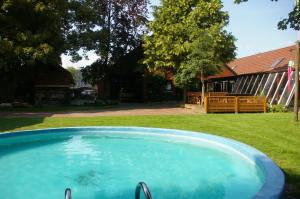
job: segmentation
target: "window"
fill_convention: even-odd
[[[279,85],[281,80],[281,78],[283,74],[284,73],[277,73],[274,80],[273,79],[273,83],[270,88],[268,92],[267,97],[269,102],[272,102],[272,100]]]
[[[260,83],[255,93],[255,95],[262,95],[263,94],[263,90],[265,86],[265,85],[268,80],[270,76],[270,74],[264,74],[263,78],[262,78]]]
[[[290,89],[288,85],[288,80],[287,82],[283,92],[281,96],[281,98],[280,98],[278,103],[283,105],[288,106],[289,104],[290,96],[294,94],[295,80],[295,76],[293,72],[292,77],[292,79],[290,83]]]
[[[263,76],[264,75],[259,74],[261,75],[256,75],[256,77],[252,87],[250,91],[250,94],[254,95],[256,90],[257,90],[259,83],[260,83]]]
[[[270,77],[267,81],[265,86],[263,90],[263,95],[267,96],[272,85],[273,85],[274,81],[274,79],[275,79],[277,74],[276,73],[272,73],[271,75],[270,73]]]
[[[250,76],[246,76],[244,83],[242,86],[242,87],[239,93],[242,93],[240,94],[244,93],[244,92],[248,85],[248,81],[250,80]]]
[[[237,90],[239,86],[240,85],[243,78],[244,77],[241,78],[240,76],[235,83],[232,90],[232,93],[237,93]]]
[[[272,104],[277,104],[282,94],[287,83],[288,77],[287,78],[287,74],[288,73],[284,72],[281,77],[279,83],[278,81],[278,85],[276,87],[275,93],[273,94],[274,95],[269,97],[271,98],[272,96],[271,105]]]
[[[250,80],[248,86],[245,91],[246,94],[250,94],[251,89],[253,86],[254,82],[256,78],[256,75],[253,75]]]
[[[235,81],[230,81],[228,85],[228,92],[231,93],[233,92],[233,89],[235,85]]]
[[[241,81],[236,91],[236,93],[241,93],[242,90],[247,80],[248,76],[243,76]]]

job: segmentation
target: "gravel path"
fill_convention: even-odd
[[[122,104],[115,107],[105,108],[99,110],[79,111],[53,112],[0,112],[0,117],[90,117],[111,116],[128,116],[151,115],[178,115],[191,114],[195,114],[199,111],[197,111],[190,109],[181,108],[179,104],[172,103],[174,104]]]

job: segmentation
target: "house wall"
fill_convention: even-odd
[[[71,89],[68,87],[36,87],[35,90],[35,105],[65,105],[70,103],[71,97]]]
[[[206,89],[207,87],[207,92],[225,92],[232,93],[233,91],[234,86],[236,82],[236,81],[235,77],[227,77],[229,78],[213,79],[208,81],[207,84]]]

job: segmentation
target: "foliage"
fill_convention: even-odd
[[[108,75],[110,70],[110,66],[106,64],[104,60],[98,59],[100,60],[98,60],[89,66],[85,67],[86,68],[81,68],[82,75],[83,77],[83,81],[86,83],[96,84],[98,82],[102,80]]]
[[[142,47],[140,45],[125,55],[122,56],[112,64],[106,64],[105,61],[100,59],[95,62],[89,66],[82,68],[81,69],[82,74],[83,78],[83,81],[87,83],[96,84],[100,81],[105,79],[105,78],[114,74],[118,74],[119,76],[126,75],[138,72],[139,73],[144,73],[145,67],[144,65],[140,63],[140,61],[143,57],[144,56]]]
[[[69,28],[67,16],[68,10],[68,3],[64,0],[48,0],[44,1],[28,0],[21,0],[15,1],[7,0],[3,0],[0,4],[0,72],[8,71],[26,65],[34,65],[38,63],[51,64],[60,64],[60,56],[65,50],[65,40],[64,33]]]
[[[154,21],[150,22],[149,27],[151,34],[144,37],[145,56],[144,63],[152,70],[157,70],[163,68],[172,68],[175,76],[176,84],[184,87],[193,81],[202,70],[205,75],[217,72],[219,67],[231,60],[235,57],[235,52],[234,37],[224,29],[229,20],[228,13],[222,11],[222,4],[220,0],[203,1],[199,0],[195,1],[187,0],[180,1],[164,0],[161,7],[156,7],[154,13]]]
[[[83,70],[84,79],[93,83],[94,83],[104,78],[108,75],[109,69],[122,57],[140,45],[140,41],[147,21],[147,8],[148,0],[124,0],[120,1],[114,0],[82,0],[84,1],[76,2],[85,8],[84,12],[75,13],[75,18],[79,18],[81,21],[80,26],[73,30],[68,37],[72,47],[69,54],[73,56],[74,62],[82,59],[86,52],[93,50],[100,57],[97,61]],[[81,49],[83,53],[83,56],[79,53]]]
[[[167,83],[166,79],[162,76],[158,75],[149,75],[147,78],[147,84],[148,100],[153,101],[163,101],[165,96],[165,92]]]
[[[183,86],[190,85],[200,76],[201,80],[204,81],[203,78],[214,74],[218,72],[225,62],[226,62],[232,59],[234,55],[234,53],[230,56],[227,57],[228,60],[226,61],[226,57],[217,57],[224,55],[219,55],[219,52],[214,51],[214,36],[204,31],[199,30],[199,32],[192,42],[188,44],[187,48],[189,51],[189,53],[184,60],[180,66],[175,76],[174,77],[175,81],[179,86]],[[227,41],[233,42],[229,37]]]
[[[48,64],[60,64],[60,54],[67,52],[72,56],[74,61],[79,61],[82,57],[78,51],[83,50],[83,57],[88,50],[94,50],[105,64],[113,62],[139,45],[141,36],[146,22],[147,8],[147,1],[143,0],[124,0],[120,1],[114,0],[81,0],[83,1],[73,0],[68,1],[62,0],[48,0],[44,1],[28,0],[20,0],[16,1],[4,0],[0,4],[0,69],[8,69],[12,67],[26,65],[33,65],[41,62]]]
[[[267,112],[280,113],[288,112],[288,110],[285,106],[280,104],[276,105],[273,105],[267,104]]]
[[[288,15],[288,17],[282,20],[278,23],[278,28],[282,30],[284,30],[290,27],[291,28],[295,30],[300,30],[300,9],[299,0],[297,0],[298,5],[295,6],[293,10]],[[247,2],[249,0],[235,0],[235,3]],[[277,0],[270,0],[273,1],[279,1]]]
[[[71,74],[73,78],[74,79],[75,79],[77,71],[78,70],[74,67],[70,66],[65,69],[68,70]]]
[[[42,71],[44,67],[56,67],[61,65],[61,54],[66,53],[72,56],[74,62],[86,57],[86,52],[94,50],[100,58],[83,72],[86,81],[96,82],[104,78],[109,70],[119,58],[131,51],[139,45],[145,27],[147,11],[147,0],[59,0],[1,0],[0,5],[0,77],[8,83],[13,95],[22,83],[18,76],[24,70],[29,71],[28,79],[26,87],[31,89],[38,69]],[[11,96],[11,100],[15,97]]]

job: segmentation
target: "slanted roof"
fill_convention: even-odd
[[[75,84],[72,76],[71,73],[62,67],[60,66],[44,66],[39,71],[35,80],[35,87],[70,87]]]
[[[280,68],[287,67],[290,60],[295,60],[295,56],[296,46],[294,45],[292,46],[291,46],[266,52],[262,53],[237,59],[229,63],[228,66],[237,73],[237,75],[251,74],[256,73],[269,72],[273,70],[277,70]]]
[[[223,78],[232,77],[237,75],[235,71],[233,70],[228,66],[224,66],[222,70],[217,74],[212,76],[207,77],[207,79],[216,79]]]

